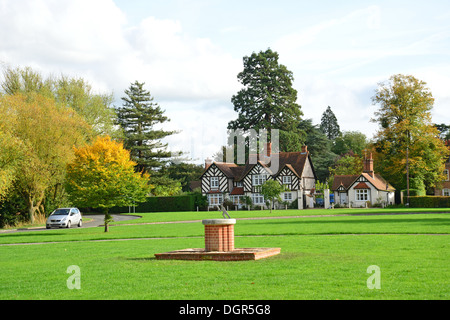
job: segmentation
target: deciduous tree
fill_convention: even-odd
[[[105,232],[108,232],[108,225],[112,220],[109,212],[109,208],[117,206],[126,206],[145,201],[150,192],[149,178],[147,173],[141,174],[134,170],[136,163],[131,160],[129,151],[123,148],[123,144],[112,140],[107,136],[103,137],[97,137],[93,144],[78,148],[75,148],[75,159],[67,167],[67,178],[66,187],[69,193],[69,197],[74,204],[80,207],[102,208],[105,213]]]
[[[20,154],[23,159],[14,169],[14,187],[23,198],[27,206],[29,220],[33,223],[36,213],[44,213],[41,207],[47,190],[59,183],[63,183],[65,176],[65,167],[73,158],[73,146],[83,143],[89,128],[83,120],[73,109],[60,106],[52,99],[36,93],[26,95],[19,93],[12,95],[3,95],[0,99],[0,128],[9,128],[7,134],[14,139],[16,146],[20,145]],[[7,146],[14,148],[12,143]]]
[[[374,104],[379,104],[379,109],[375,113],[373,121],[378,123],[380,128],[375,139],[376,157],[375,168],[392,184],[398,189],[408,188],[410,180],[412,188],[421,189],[435,186],[443,177],[444,164],[448,151],[444,144],[439,138],[439,133],[431,120],[431,112],[434,102],[432,94],[425,82],[419,80],[412,76],[399,74],[391,77],[388,82],[380,83],[372,99]]]
[[[272,212],[272,210],[273,204],[275,200],[281,201],[281,200],[280,196],[282,192],[286,191],[286,190],[285,186],[281,185],[278,181],[274,180],[268,180],[259,188],[261,188],[260,192],[262,196],[263,195],[264,199],[269,200],[270,202],[270,212]]]

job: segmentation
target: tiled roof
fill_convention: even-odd
[[[374,174],[374,177],[367,173],[363,173],[359,175],[335,175],[333,183],[332,190],[336,190],[342,185],[347,191],[361,175],[362,176],[367,179],[369,183],[370,183],[377,189],[381,191],[395,191],[395,188],[391,185],[383,178],[378,174]],[[361,187],[361,182],[355,188]],[[368,185],[365,183],[366,187]]]
[[[258,164],[259,164],[266,168],[270,174],[276,176],[286,167],[299,177],[301,177],[307,160],[310,156],[309,152],[280,152],[272,155],[270,159],[263,159],[265,158],[257,159],[253,158],[252,164],[249,160],[244,166],[239,166],[233,163],[215,162],[214,163],[226,176],[228,178],[232,178],[236,181],[240,181]],[[271,167],[273,160],[274,162],[274,157],[278,157],[278,165],[276,172],[272,172]],[[312,161],[310,161],[315,178],[316,178]],[[206,172],[207,168],[202,175]],[[264,160],[270,160],[269,162]]]
[[[231,195],[243,195],[244,193],[244,188],[242,187],[235,187],[230,194]]]
[[[365,182],[361,182],[357,184],[354,188],[355,189],[370,189],[370,188]]]

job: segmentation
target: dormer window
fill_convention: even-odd
[[[267,178],[266,175],[260,174],[256,175],[253,175],[252,178],[253,186],[258,186],[263,185]]]
[[[211,189],[215,189],[215,190],[219,188],[219,178],[217,177],[211,177],[210,180],[210,187]]]
[[[291,184],[291,176],[283,176],[283,180],[282,178],[283,184]]]

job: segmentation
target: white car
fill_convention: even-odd
[[[73,225],[77,225],[78,227],[82,227],[82,216],[78,208],[59,208],[54,211],[48,218],[46,222],[46,228],[49,229],[52,227],[64,227],[69,228]]]

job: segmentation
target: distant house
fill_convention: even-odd
[[[435,189],[435,195],[438,196],[450,196],[450,175],[449,177],[450,169],[450,158],[448,158],[445,164],[444,176],[445,176],[444,180],[440,186],[436,188]],[[448,148],[450,149],[450,140],[447,140],[445,143]]]
[[[335,175],[333,183],[332,190],[334,192],[335,202],[337,204],[354,207],[365,207],[368,201],[372,204],[378,203],[386,205],[393,204],[395,203],[395,188],[391,185],[382,177],[374,172],[372,153],[364,159],[364,168],[362,173],[358,175]]]
[[[233,163],[215,162],[208,160],[205,161],[205,170],[201,177],[201,186],[202,194],[208,197],[209,207],[220,206],[227,199],[233,202],[236,206],[241,207],[244,205],[244,195],[251,198],[253,205],[266,207],[265,199],[259,192],[260,187],[266,180],[273,179],[286,186],[288,190],[281,195],[282,200],[289,203],[296,201],[298,209],[301,209],[314,206],[312,194],[314,193],[316,176],[310,155],[306,146],[302,147],[302,152],[289,152],[271,153],[271,149],[269,145],[268,152],[263,162],[259,157],[251,158],[254,161],[248,161],[244,166],[239,166]],[[272,172],[271,165],[275,158],[278,157],[278,167],[276,172]]]

